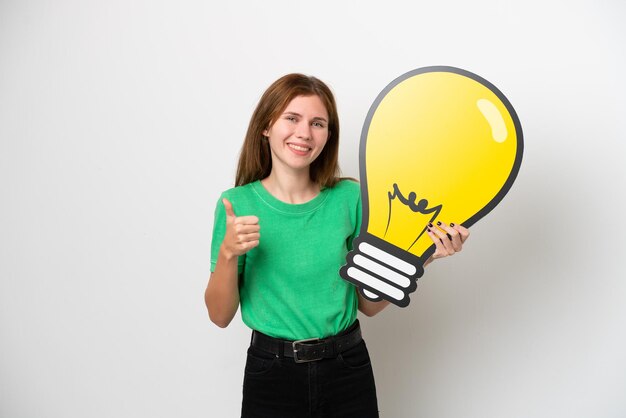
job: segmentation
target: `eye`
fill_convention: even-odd
[[[290,121],[292,122],[296,122],[297,120],[295,116],[289,115],[285,117],[285,119]]]
[[[326,126],[321,122],[317,121],[315,123],[314,121],[312,125],[316,127],[323,128]]]

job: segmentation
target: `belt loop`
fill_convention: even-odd
[[[284,358],[285,347],[285,343],[281,340],[279,340],[279,344],[277,357],[282,358]]]
[[[333,358],[338,356],[339,352],[337,348],[336,338],[332,338],[331,340],[332,342],[331,347],[330,347],[332,351],[331,355]]]

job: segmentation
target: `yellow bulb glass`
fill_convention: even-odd
[[[417,214],[397,199],[393,199],[389,218],[389,193],[394,193],[394,183],[405,197],[413,191],[418,199],[426,199],[430,206],[443,205],[436,219],[446,222],[464,222],[478,212],[498,194],[511,173],[517,152],[517,135],[513,119],[504,104],[496,94],[484,85],[463,75],[447,72],[430,72],[406,79],[391,90],[379,104],[369,126],[367,137],[366,156],[369,219],[367,231],[419,257],[433,244],[427,234],[420,234],[431,220],[431,215]]]
[[[458,222],[468,227],[493,209],[511,187],[519,169],[523,147],[521,126],[512,107],[503,94],[487,81],[469,72],[451,67],[429,67],[410,72],[392,82],[379,96],[371,108],[362,132],[360,164],[364,212],[361,240],[370,235],[385,242],[386,251],[415,265],[419,271],[410,278],[421,276],[423,262],[434,250],[433,242],[425,232],[428,222]],[[365,281],[365,285],[342,269],[342,277],[360,285],[366,296],[373,300],[382,297],[402,306],[408,305],[408,295],[399,301],[400,295],[389,297],[384,289]],[[374,275],[390,285],[399,287],[382,273]],[[415,289],[413,285],[407,287],[407,293]],[[384,268],[390,266],[381,261]]]

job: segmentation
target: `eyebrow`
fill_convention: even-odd
[[[295,116],[302,117],[302,115],[296,112],[286,111],[288,112],[284,112],[283,115],[291,115]],[[328,122],[325,118],[321,117],[315,117],[311,120],[320,120],[326,122]]]

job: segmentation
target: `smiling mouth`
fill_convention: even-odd
[[[288,146],[293,149],[297,151],[303,152],[307,152],[311,150],[311,148],[301,146],[294,144],[289,143]]]

